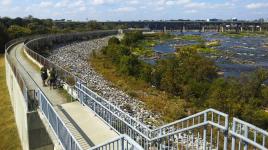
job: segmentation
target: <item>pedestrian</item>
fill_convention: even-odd
[[[44,65],[41,69],[41,76],[43,84],[43,86],[46,86],[46,81],[48,77],[47,71],[47,67],[45,66]]]
[[[53,86],[53,89],[55,87],[56,77],[55,69],[53,68],[52,67],[49,73],[49,84],[50,82],[49,86],[50,84],[50,88],[51,90]]]

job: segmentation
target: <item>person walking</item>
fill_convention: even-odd
[[[48,77],[47,71],[47,67],[45,66],[44,65],[41,69],[41,77],[43,82],[43,86],[46,86],[46,81]]]
[[[50,89],[54,88],[55,87],[56,77],[55,69],[53,68],[52,67],[49,73],[49,81]]]

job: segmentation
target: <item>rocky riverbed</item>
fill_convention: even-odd
[[[114,87],[112,83],[104,79],[101,75],[96,72],[88,62],[89,57],[93,50],[97,51],[101,49],[102,47],[107,45],[109,37],[104,38],[87,41],[81,42],[76,42],[68,45],[55,47],[51,52],[51,54],[48,58],[52,61],[76,75],[82,79],[87,82],[88,87],[92,90],[96,92],[100,95],[122,109],[124,111],[128,113],[135,118],[141,121],[150,127],[155,127],[156,124],[162,124],[160,121],[160,115],[153,113],[147,109],[143,102],[137,99],[131,97],[122,91]]]

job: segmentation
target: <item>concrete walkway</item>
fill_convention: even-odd
[[[100,144],[112,139],[118,136],[118,134],[113,131],[110,127],[101,120],[90,110],[86,107],[81,107],[81,104],[78,102],[72,102],[74,103],[69,103],[61,105],[64,110],[80,128],[84,131],[86,135],[90,135],[90,139],[94,145]]]
[[[67,98],[62,95],[56,90],[51,89],[48,87],[43,87],[41,78],[39,68],[27,58],[23,52],[23,42],[13,47],[10,54],[15,61],[15,65],[17,65],[21,74],[27,83],[27,88],[35,90],[39,88],[43,92],[52,104],[58,113],[64,121],[68,128],[79,142],[83,149],[87,149],[92,146],[96,145],[101,144],[118,136],[119,136],[115,131],[111,130],[109,126],[103,122],[100,118],[96,117],[94,113],[84,106],[82,106],[79,102],[67,103]]]

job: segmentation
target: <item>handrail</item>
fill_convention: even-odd
[[[66,137],[60,137],[60,131],[58,130],[63,130],[59,128],[59,122],[60,122],[71,138],[71,140],[73,140],[76,146],[75,145],[75,150],[78,146],[78,150],[83,150],[82,148],[76,139],[70,131],[66,126],[65,124],[60,117],[57,112],[54,108],[51,103],[48,99],[40,89],[39,88],[37,93],[40,106],[40,109],[45,116],[49,123],[52,128],[55,135],[58,136],[60,142],[62,147],[67,150],[73,148],[71,144],[71,147],[68,146],[70,145],[65,145],[63,141],[61,139]],[[52,118],[54,114],[56,118],[55,120],[50,119]],[[47,104],[46,106],[42,106],[45,104]],[[55,121],[56,119],[56,122],[52,122]],[[50,108],[50,112],[49,110]],[[44,110],[45,109],[47,110]]]
[[[233,123],[232,130],[229,131],[232,136],[232,149],[235,149],[235,145],[236,141],[237,138],[245,142],[243,144],[245,148],[248,148],[248,144],[252,145],[257,148],[264,150],[267,150],[267,148],[265,145],[268,138],[268,132],[253,125],[241,120],[237,118],[233,118]],[[260,139],[258,142],[257,137],[261,138],[261,142]],[[249,133],[252,132],[253,134],[253,135]]]
[[[130,147],[130,149],[135,150],[143,150],[143,148],[141,146],[128,136],[124,134],[116,138],[99,145],[95,146],[90,148],[89,150],[94,150],[105,149],[114,149],[114,147],[117,147],[118,149],[122,149],[122,150],[126,148],[128,150],[128,147]],[[112,148],[111,147],[112,145]]]

